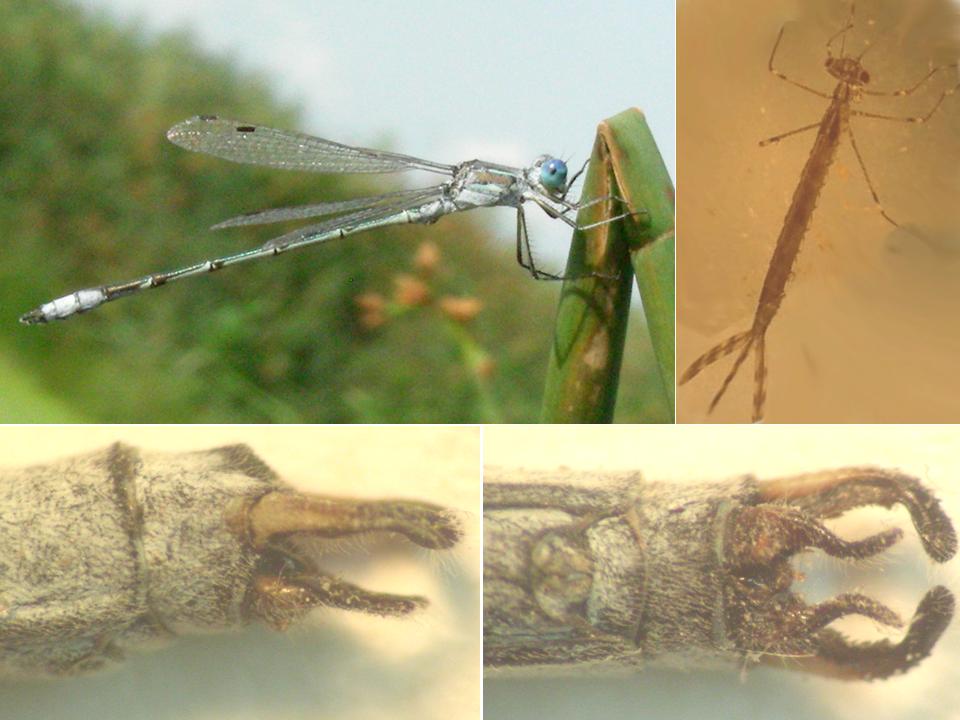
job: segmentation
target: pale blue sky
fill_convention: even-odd
[[[631,106],[639,106],[646,114],[671,174],[675,178],[675,13],[673,1],[605,0],[595,3],[536,0],[520,2],[453,3],[431,0],[408,2],[326,2],[315,0],[202,0],[76,0],[83,6],[102,10],[127,21],[141,21],[150,30],[189,28],[206,49],[232,56],[243,67],[265,72],[276,84],[282,97],[300,102],[305,110],[303,130],[345,143],[371,146],[388,143],[391,149],[444,162],[456,162],[474,157],[522,166],[543,152],[581,162],[588,156],[597,122]],[[570,232],[545,217],[530,226],[540,254],[564,257]],[[502,235],[509,236],[514,223],[512,212],[492,211]],[[196,113],[217,113],[217,107],[197,107]]]

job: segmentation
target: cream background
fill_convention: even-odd
[[[468,532],[459,549],[437,556],[421,550],[379,563],[373,556],[343,570],[344,576],[370,589],[426,595],[432,605],[411,619],[386,619],[332,610],[315,611],[307,622],[283,634],[255,625],[232,634],[186,638],[150,653],[133,653],[121,667],[102,674],[60,681],[0,685],[0,717],[30,720],[123,718],[168,720],[336,718],[342,720],[382,718],[452,719],[480,717],[480,650],[479,427],[382,427],[134,426],[16,427],[0,427],[0,466],[25,465],[98,448],[117,440],[153,450],[197,450],[246,441],[281,476],[302,490],[362,497],[405,497],[430,501],[459,510]]]
[[[748,473],[768,477],[849,465],[871,464],[909,471],[934,488],[955,523],[960,516],[960,427],[949,426],[761,426],[489,427],[485,429],[485,463],[505,467],[611,470],[640,469],[648,480],[668,481],[717,480]],[[876,683],[845,683],[764,668],[753,669],[742,676],[736,666],[725,672],[671,672],[652,670],[624,677],[517,678],[488,673],[484,687],[485,717],[490,718],[659,718],[787,718],[791,720],[927,718],[955,718],[960,699],[956,668],[960,657],[960,625],[955,617],[931,657],[907,675]],[[926,590],[939,582],[958,594],[960,582],[957,559],[939,567],[923,556],[906,512],[856,513],[854,521],[830,526],[845,537],[860,537],[892,524],[904,528],[906,539],[880,558],[858,565],[834,560],[803,567],[813,576],[826,576],[826,583],[807,586],[808,602],[825,599],[843,589],[860,590],[883,601],[908,620]],[[869,622],[844,621],[838,628],[865,640],[901,637]]]

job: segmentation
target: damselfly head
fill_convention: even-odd
[[[540,167],[540,172],[539,179],[544,188],[551,192],[561,192],[565,190],[568,171],[566,163],[559,159],[545,156],[538,160]]]
[[[834,77],[839,80],[854,86],[864,86],[870,83],[870,75],[862,66],[857,58],[847,57],[828,57],[825,62],[825,66],[828,72]]]

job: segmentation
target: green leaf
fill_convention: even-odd
[[[583,198],[597,198],[611,195],[623,199],[634,216],[584,231],[574,231],[566,274],[578,278],[564,282],[556,320],[541,418],[543,422],[611,422],[614,413],[634,271],[642,299],[657,366],[658,380],[647,391],[662,394],[668,401],[670,417],[646,416],[645,422],[672,421],[675,391],[674,342],[674,191],[668,173],[641,111],[630,109],[600,124],[583,190]],[[582,227],[624,212],[619,202],[606,201],[581,210],[577,219]]]

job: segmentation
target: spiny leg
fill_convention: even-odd
[[[559,212],[538,198],[533,198],[535,202],[551,217],[562,221],[575,230],[582,231],[609,224],[624,218],[649,213],[645,210],[630,211],[592,223],[582,225],[565,215],[566,212],[577,211],[608,200],[617,200],[626,204],[626,200],[611,195],[593,199],[583,204],[563,203],[565,209]]]
[[[632,211],[599,221],[582,225],[575,223],[571,226],[576,230],[583,231],[609,224],[618,220],[637,215],[646,213],[646,211]]]
[[[525,257],[530,257],[529,241],[526,232],[526,228],[524,212],[521,205],[518,209],[516,219],[516,260],[519,265],[533,274],[531,263],[526,260]]]
[[[591,207],[603,202],[613,200],[626,204],[626,200],[615,195],[605,195],[590,200],[586,202],[564,202],[565,212],[576,211]],[[637,214],[641,211],[637,211],[637,213],[627,213],[630,214]]]
[[[578,211],[605,201],[615,201],[625,205],[629,204],[627,200],[615,194],[607,194],[592,199],[586,202],[582,202],[582,198],[575,202],[568,201],[564,199],[559,200],[560,204],[564,206],[565,212],[574,211]],[[637,214],[646,214],[647,211],[639,210],[627,213],[628,215]]]
[[[612,193],[594,198],[582,203],[582,198],[575,202],[566,200],[565,195],[558,198],[551,198],[561,206],[563,210],[549,207],[535,198],[540,207],[544,209],[550,217],[561,220],[576,230],[584,230],[599,226],[608,224],[627,217],[643,215],[649,219],[650,212],[644,209],[631,210],[612,217],[606,218],[597,222],[584,225],[579,224],[565,215],[569,212],[577,212],[603,202],[612,201],[617,202],[626,207],[631,205],[626,199]]]
[[[536,267],[529,241],[524,212],[522,206],[517,208],[517,226],[516,249],[517,260],[520,265],[530,273],[531,277],[537,280],[541,280],[556,281],[565,279],[564,277],[540,270]]]
[[[596,278],[604,280],[615,280],[619,277],[591,271],[577,274],[565,274],[559,275],[543,271],[535,267],[522,208],[518,208],[518,229],[517,246],[518,260],[521,266],[528,270],[534,279],[551,281],[574,280],[589,278]],[[585,226],[581,226],[538,198],[533,199],[551,217],[560,219],[575,230],[584,230],[599,226],[608,224],[622,218],[637,213],[628,213]],[[529,265],[522,260],[523,250],[525,250]],[[570,209],[578,209],[575,205]]]
[[[566,188],[561,196],[562,199],[565,200],[567,195],[572,187],[575,183],[578,178],[582,175],[588,166],[590,161],[589,157],[583,164],[579,170],[570,178],[567,184]]]

